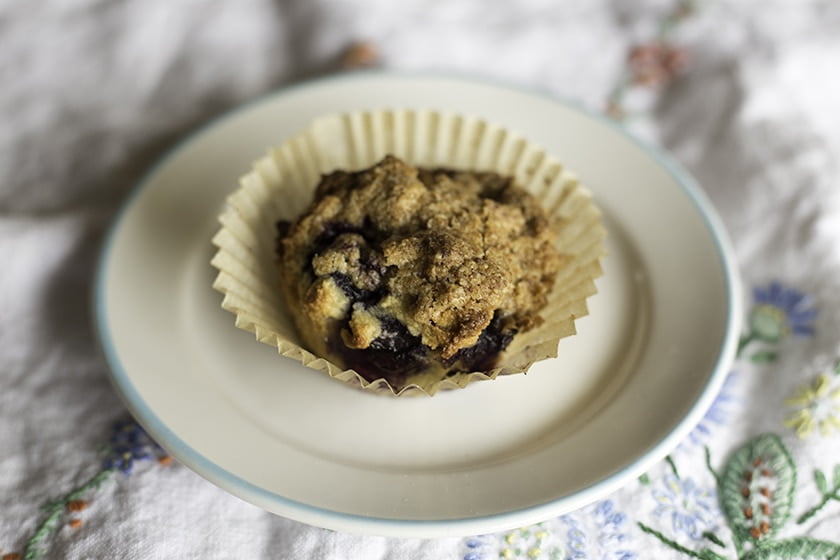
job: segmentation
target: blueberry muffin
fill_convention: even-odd
[[[415,376],[432,374],[443,378],[461,373],[491,371],[515,336],[541,324],[540,316],[564,259],[555,247],[556,235],[538,201],[510,178],[489,172],[415,168],[390,155],[372,167],[358,172],[337,171],[323,176],[308,210],[294,222],[278,221],[277,252],[282,290],[304,344],[316,355],[323,356],[371,381],[384,378],[397,391],[411,384]]]

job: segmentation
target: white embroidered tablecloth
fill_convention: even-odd
[[[680,0],[560,2],[528,0],[518,2],[343,0],[287,1],[50,0],[21,2],[0,1],[0,384],[0,559],[30,558],[496,559],[789,558],[840,558],[840,29],[840,5],[836,1]],[[373,61],[387,69],[460,72],[547,91],[621,119],[632,133],[673,153],[701,182],[731,234],[745,287],[746,318],[741,350],[722,392],[703,421],[667,460],[611,496],[567,515],[504,533],[429,540],[362,537],[315,528],[272,515],[225,493],[167,456],[131,420],[111,388],[91,326],[90,298],[93,269],[102,235],[139,175],[179,137],[226,109],[289,83]],[[368,44],[341,59],[346,47],[360,40]]]

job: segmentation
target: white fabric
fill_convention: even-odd
[[[379,49],[386,69],[458,72],[544,90],[600,111],[625,71],[629,47],[650,40],[677,2],[658,0],[564,2],[537,0],[502,2],[424,0],[208,1],[4,0],[0,5],[0,364],[0,554],[22,552],[44,515],[41,506],[79,486],[102,466],[97,450],[108,441],[111,422],[127,415],[110,386],[89,318],[92,270],[103,233],[139,175],[185,133],[228,108],[285,84],[334,70],[341,49],[354,40],[369,40]],[[353,536],[310,527],[269,514],[222,491],[181,465],[138,460],[131,475],[119,473],[85,495],[86,509],[62,514],[57,530],[42,542],[47,558],[487,559],[492,558],[679,558],[685,555],[640,529],[639,521],[691,550],[707,549],[734,558],[729,530],[714,495],[714,480],[704,465],[703,444],[710,445],[713,466],[719,470],[738,447],[761,432],[778,433],[799,469],[792,518],[774,538],[809,536],[840,544],[840,503],[834,500],[801,525],[794,519],[821,500],[811,472],[817,467],[829,476],[840,459],[840,431],[798,436],[783,420],[797,409],[784,401],[837,360],[840,305],[840,5],[833,0],[781,2],[703,0],[673,33],[674,42],[687,48],[689,66],[673,83],[655,91],[633,86],[625,97],[630,131],[670,151],[701,181],[731,233],[744,281],[746,308],[754,307],[750,287],[766,288],[774,279],[806,296],[817,317],[776,343],[752,343],[738,362],[714,417],[673,455],[680,479],[665,462],[650,472],[650,483],[634,482],[608,500],[531,530],[468,538],[409,540]],[[772,363],[755,363],[748,358],[762,348],[778,354]],[[835,400],[823,393],[819,413],[832,415]],[[700,534],[709,529],[727,543],[724,549]],[[828,375],[832,390],[840,388],[840,379]]]

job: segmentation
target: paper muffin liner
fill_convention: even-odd
[[[600,213],[589,191],[579,183],[576,176],[538,146],[501,127],[476,118],[432,111],[395,110],[331,115],[320,118],[254,163],[252,170],[240,179],[240,187],[227,199],[227,206],[220,218],[221,227],[212,242],[219,248],[211,262],[219,271],[213,287],[225,295],[221,306],[235,315],[235,326],[253,333],[259,341],[276,347],[280,354],[336,378],[374,392],[399,395],[425,393],[432,396],[439,389],[462,387],[478,379],[493,379],[500,375],[526,372],[534,362],[556,356],[559,339],[576,333],[574,321],[588,314],[586,299],[596,293],[595,279],[600,276],[605,234]],[[514,177],[519,184],[534,194],[544,207],[558,232],[557,247],[565,258],[538,327],[516,335],[492,371],[460,373],[445,379],[422,377],[403,387],[393,387],[384,378],[370,382],[352,370],[347,370],[305,349],[281,292],[275,254],[277,220],[294,221],[308,208],[321,175],[340,169],[353,171],[369,167],[390,154],[419,167],[440,167],[477,171],[491,171]]]

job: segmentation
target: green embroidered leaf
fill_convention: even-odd
[[[728,560],[727,558],[707,548],[703,548],[699,553],[699,557],[705,560]]]
[[[826,494],[828,491],[828,483],[825,474],[821,470],[817,469],[814,472],[814,477],[816,485],[821,494]]]
[[[770,363],[776,360],[777,356],[777,353],[772,351],[758,351],[751,355],[750,359],[755,363]]]
[[[840,560],[840,545],[808,538],[801,537],[769,543],[758,547],[743,556],[743,560]]]
[[[836,488],[840,488],[840,465],[836,465],[833,472],[833,486]]]
[[[722,506],[734,535],[739,542],[750,541],[754,543],[764,542],[776,534],[790,518],[796,481],[796,467],[788,451],[776,434],[763,434],[751,440],[738,449],[726,465],[719,481],[719,494]]]
[[[702,534],[702,537],[712,542],[720,547],[725,547],[726,545],[722,540],[713,533],[709,531],[707,531]]]

